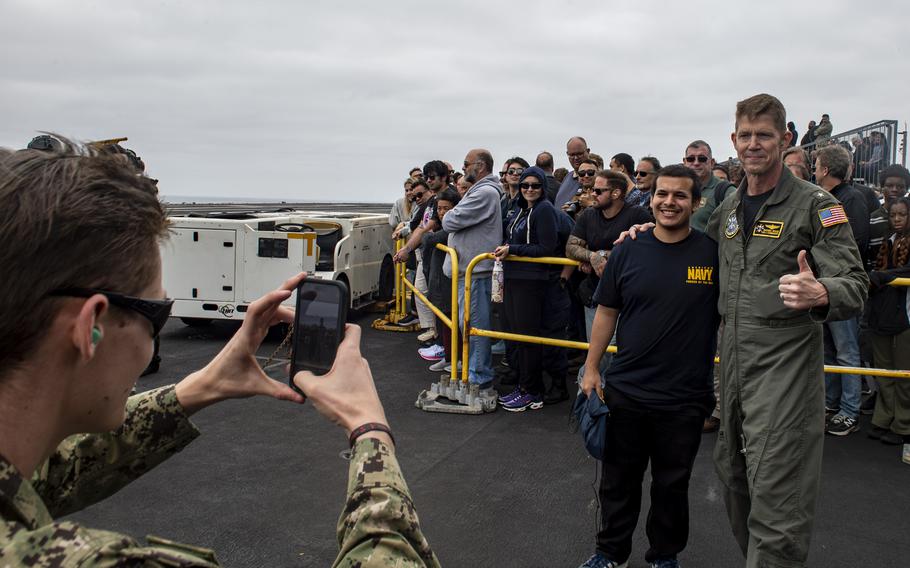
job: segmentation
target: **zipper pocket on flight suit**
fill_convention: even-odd
[[[766,253],[758,260],[757,265],[759,266],[763,264],[768,258],[776,252],[787,242],[791,239],[793,233],[788,233],[788,234],[780,238],[778,242]]]

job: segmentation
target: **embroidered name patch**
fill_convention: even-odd
[[[822,227],[830,227],[839,224],[849,222],[842,205],[836,205],[819,211],[818,214]]]
[[[777,239],[781,236],[784,223],[779,221],[758,220],[754,226],[752,236],[772,238]]]

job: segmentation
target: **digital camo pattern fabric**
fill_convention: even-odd
[[[338,538],[341,550],[333,566],[345,568],[430,566],[438,567],[439,563],[420,527],[416,510],[396,458],[388,446],[376,439],[366,438],[355,443],[350,467],[347,502],[338,523]]]
[[[13,465],[0,455],[0,566],[109,568],[131,566],[158,567],[219,567],[214,551],[151,536],[143,543],[127,535],[85,527],[73,522],[54,522],[54,518],[78,511],[109,496],[185,447],[200,433],[187,419],[172,385],[129,397],[125,424],[114,433],[73,436],[65,440],[47,462],[40,466],[28,482]],[[337,528],[341,550],[334,565],[348,567],[381,567],[440,566],[420,529],[416,512],[392,449],[374,439],[364,439],[355,446],[349,473],[348,499]]]
[[[73,436],[66,439],[51,458],[36,471],[31,481],[25,480],[14,466],[0,455],[0,566],[54,567],[73,566],[96,568],[131,566],[206,567],[218,565],[211,551],[150,537],[145,545],[129,536],[107,531],[87,528],[72,522],[54,522],[54,518],[79,510],[107,497],[183,448],[199,434],[186,417],[176,398],[174,387],[170,386],[129,397],[125,424],[114,433]]]

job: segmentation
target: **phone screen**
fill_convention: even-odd
[[[335,281],[304,280],[298,288],[297,306],[295,319],[292,376],[300,370],[308,370],[317,374],[323,374],[332,368],[338,346],[343,337],[346,316],[347,298],[346,288],[343,283]]]

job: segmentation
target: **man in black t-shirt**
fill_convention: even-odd
[[[611,411],[606,431],[600,492],[602,527],[597,536],[597,551],[585,566],[622,565],[629,560],[633,533],[639,515],[643,475],[651,461],[651,508],[646,526],[650,547],[644,558],[653,565],[676,566],[676,556],[685,548],[688,537],[688,483],[700,442],[703,421],[714,406],[712,375],[718,322],[718,257],[716,244],[701,232],[690,228],[690,217],[701,196],[697,174],[682,165],[673,165],[659,171],[651,205],[657,224],[653,232],[645,233],[614,248],[595,294],[597,306],[582,388],[586,395],[604,398]],[[603,387],[597,364],[618,323],[619,353],[613,358]]]
[[[566,257],[581,262],[581,270],[588,276],[579,287],[579,296],[585,307],[585,314],[587,338],[590,340],[595,308],[593,296],[613,247],[613,243],[621,233],[633,225],[649,222],[652,218],[646,209],[626,204],[624,199],[628,180],[622,175],[609,170],[602,170],[596,174],[593,187],[596,203],[580,215],[566,246]]]

